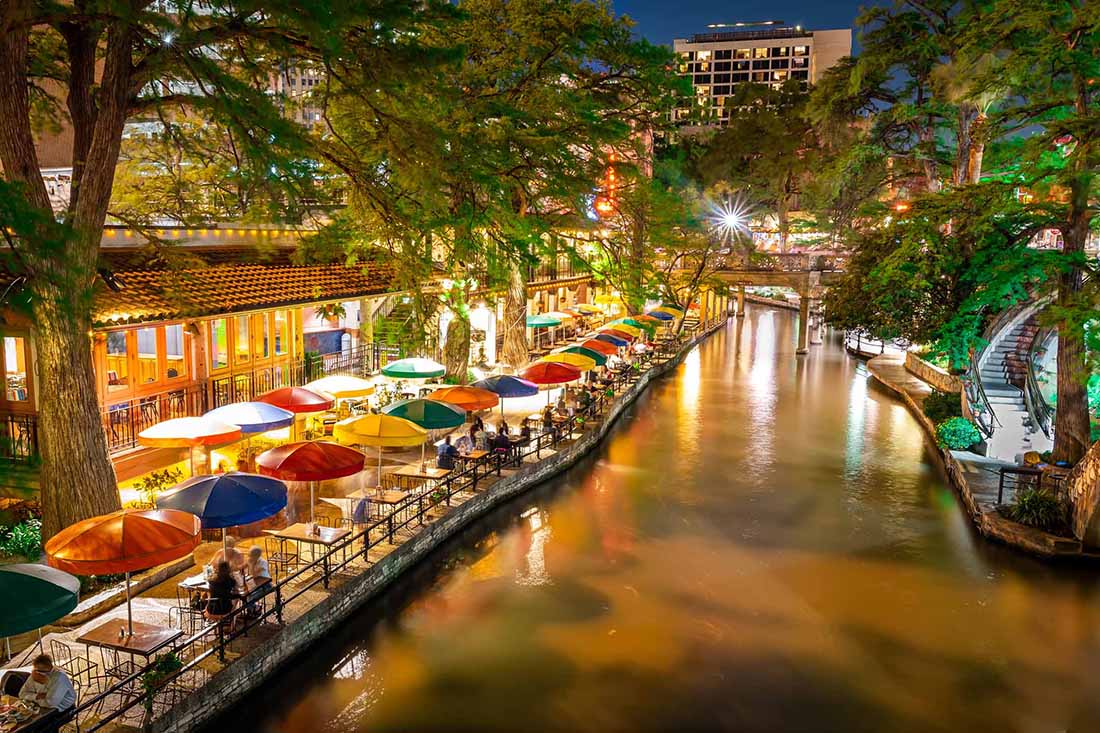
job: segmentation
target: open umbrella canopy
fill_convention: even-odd
[[[648,314],[638,314],[630,318],[642,322],[643,324],[648,323],[653,326],[659,326],[663,325],[663,321]]]
[[[398,360],[390,363],[383,367],[382,372],[387,377],[402,379],[425,379],[443,376],[446,372],[446,368],[441,364],[430,359],[415,357]]]
[[[546,355],[540,358],[537,362],[555,363],[568,365],[576,367],[579,371],[589,371],[597,366],[596,360],[582,354],[562,352],[554,352]]]
[[[241,438],[242,432],[241,428],[234,424],[228,424],[213,418],[204,416],[174,418],[157,423],[138,434],[138,442],[141,446],[164,448],[189,448],[199,446],[224,444]]]
[[[0,596],[7,600],[0,606],[0,637],[12,636],[36,629],[53,622],[72,611],[78,603],[80,583],[77,578],[65,572],[40,564],[10,564],[0,566]]]
[[[532,315],[526,317],[526,327],[531,328],[536,328],[555,327],[561,325],[561,319],[550,316],[546,314],[540,315]]]
[[[550,311],[538,315],[539,317],[552,318],[561,321],[570,319],[574,317],[572,314],[564,311]]]
[[[533,396],[538,394],[538,385],[530,381],[510,375],[495,375],[476,382],[471,386],[487,390],[496,394],[502,398],[515,398]]]
[[[578,343],[579,347],[598,352],[606,356],[611,356],[617,354],[618,348],[612,343],[594,338],[590,338]]]
[[[447,403],[468,411],[475,411],[493,408],[499,404],[500,397],[490,390],[474,386],[454,386],[435,390],[428,399]]]
[[[581,370],[574,366],[564,363],[540,361],[529,366],[521,373],[523,378],[536,384],[547,385],[560,384],[577,380],[581,377]]]
[[[180,558],[189,553],[200,543],[201,522],[194,514],[170,509],[144,510],[124,510],[87,519],[70,526],[53,536],[44,547],[49,566],[78,575],[100,575],[126,573],[145,569]]]
[[[606,305],[615,303],[619,301],[619,298],[606,293],[602,293],[597,295],[594,299],[597,304],[602,304]]]
[[[633,317],[627,317],[610,322],[606,325],[618,328],[621,325],[629,326],[652,333],[656,331],[656,327],[654,324],[639,320]]]
[[[584,357],[593,361],[596,366],[605,366],[608,356],[601,351],[578,345],[571,345],[559,350],[554,353],[569,354],[573,354]]]
[[[424,443],[427,437],[427,430],[405,418],[384,414],[371,414],[347,419],[339,422],[334,426],[333,435],[336,439],[346,443],[383,447],[407,447],[418,446]]]
[[[363,469],[365,460],[364,454],[354,449],[327,441],[303,441],[278,446],[262,453],[256,459],[258,469],[261,474],[278,478],[287,481],[316,481],[340,478],[356,474]]]
[[[591,315],[600,312],[599,308],[593,305],[584,303],[573,304],[572,309]]]
[[[221,475],[208,475],[196,476],[184,481],[157,497],[156,504],[159,509],[173,509],[190,513],[199,517],[204,529],[218,529],[252,523],[276,514],[287,506],[287,486],[280,480],[257,474],[232,472]]]
[[[637,337],[641,335],[643,330],[639,327],[620,321],[607,323],[602,330],[609,329],[626,333],[632,336]]]
[[[427,399],[412,399],[395,402],[382,409],[385,415],[402,418],[428,430],[452,428],[463,424],[466,420],[466,414],[465,410],[450,403]]]
[[[629,339],[620,337],[609,333],[600,332],[591,340],[595,340],[610,344],[613,346],[621,348],[629,345]]]
[[[260,433],[291,425],[294,420],[294,413],[266,402],[238,402],[216,408],[206,413],[205,417],[238,426],[241,432],[247,434]]]
[[[597,333],[613,336],[625,342],[630,342],[636,339],[637,335],[629,332],[623,329],[630,327],[618,328],[608,328],[600,328]]]
[[[326,395],[330,395],[338,399],[368,396],[374,393],[375,387],[372,382],[358,377],[342,375],[331,375],[314,380],[306,384],[304,388]]]
[[[653,310],[646,313],[647,316],[664,322],[673,321],[677,317],[667,311],[657,310]]]
[[[685,309],[678,305],[673,303],[665,302],[659,306],[659,310],[675,312],[681,315],[685,313]]]
[[[320,412],[331,408],[334,400],[331,396],[320,394],[304,387],[284,387],[267,392],[259,397],[259,401],[271,404],[294,413]]]

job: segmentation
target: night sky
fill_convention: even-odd
[[[790,25],[799,25],[811,29],[828,29],[852,27],[861,6],[879,4],[873,0],[734,0],[730,2],[718,2],[714,0],[612,0],[616,13],[628,15],[636,21],[636,32],[655,43],[670,44],[674,38],[685,38],[694,33],[705,32],[708,23],[746,21],[781,20]]]

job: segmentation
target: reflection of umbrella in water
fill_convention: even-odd
[[[157,508],[178,510],[199,516],[203,529],[222,529],[223,552],[226,544],[226,528],[248,524],[273,516],[287,506],[287,487],[282,481],[257,474],[232,472],[227,474],[197,476],[180,483],[156,498]]]
[[[197,516],[185,512],[169,509],[152,510],[123,510],[90,518],[70,526],[53,536],[44,548],[49,566],[78,575],[102,575],[124,573],[129,631],[133,633],[130,593],[130,573],[172,561],[189,554],[200,542],[201,523]]]
[[[287,481],[307,481],[310,486],[310,521],[313,521],[314,482],[351,476],[363,470],[365,456],[359,451],[327,441],[304,441],[277,446],[259,455],[256,460],[259,473]]]
[[[231,442],[240,439],[242,432],[239,426],[225,423],[214,418],[204,417],[183,417],[161,421],[138,434],[137,441],[141,446],[163,448],[185,448],[192,449],[196,447],[218,445]],[[192,452],[190,456],[191,471],[194,475],[194,457]]]
[[[40,564],[10,564],[0,566],[0,596],[9,600],[0,606],[0,636],[4,637],[8,659],[11,655],[8,638],[49,624],[71,612],[78,604],[80,583],[77,578],[65,572]]]

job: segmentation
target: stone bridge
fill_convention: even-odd
[[[745,286],[761,286],[784,287],[792,289],[799,294],[799,332],[797,354],[807,353],[810,339],[810,310],[812,302],[820,298],[824,289],[837,280],[842,274],[846,259],[844,255],[833,253],[798,253],[784,254],[753,255],[746,257],[731,257],[716,274],[728,284],[738,287],[738,302],[737,313],[739,317],[744,314]]]

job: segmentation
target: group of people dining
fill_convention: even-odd
[[[239,603],[248,603],[254,607],[255,601],[270,589],[272,578],[268,562],[263,555],[263,549],[258,546],[250,547],[247,557],[237,549],[235,540],[227,537],[224,549],[217,550],[204,570],[208,588],[204,601],[203,612],[208,621],[216,621],[231,613]]]
[[[530,427],[524,424],[513,439],[512,430],[502,416],[495,432],[490,433],[481,417],[475,417],[468,430],[453,442],[451,435],[446,436],[437,448],[437,467],[450,470],[454,468],[458,459],[468,456],[475,451],[508,454],[514,447],[528,443],[531,437]]]

